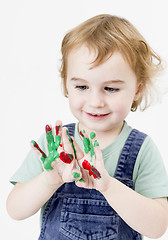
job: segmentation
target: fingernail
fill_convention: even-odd
[[[49,132],[52,131],[51,127],[48,125],[46,125],[45,129],[47,134]]]

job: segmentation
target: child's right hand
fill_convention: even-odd
[[[46,127],[46,136],[48,151],[48,156],[43,152],[35,141],[31,141],[31,145],[41,162],[43,166],[45,178],[46,183],[50,185],[55,185],[62,184],[66,182],[71,182],[75,180],[79,180],[80,179],[82,175],[79,169],[76,168],[76,163],[73,149],[69,140],[69,136],[67,133],[67,128],[62,127],[62,122],[60,121],[56,121],[55,131],[56,129],[55,142],[52,132],[52,127],[48,125]]]

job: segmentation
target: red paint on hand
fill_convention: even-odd
[[[52,131],[51,127],[48,125],[46,125],[45,129],[47,134],[49,132]]]
[[[97,178],[101,178],[101,176],[98,170],[93,166],[86,160],[84,160],[82,164],[83,168],[89,171],[89,175],[91,176],[91,175],[96,179]]]
[[[31,141],[34,147],[42,154],[43,158],[47,158],[46,154],[42,151],[38,144],[34,141]]]
[[[80,135],[83,137],[84,137],[83,133],[81,132],[83,131],[80,131]]]
[[[73,155],[72,154],[68,154],[64,152],[61,152],[59,156],[60,159],[65,163],[70,164],[71,163],[73,159]]]
[[[56,134],[57,136],[59,133],[60,126],[55,126]]]

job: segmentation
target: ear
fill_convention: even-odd
[[[143,85],[141,81],[137,86],[136,92],[134,97],[134,101],[136,101],[142,96],[143,90]]]

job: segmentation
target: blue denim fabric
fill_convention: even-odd
[[[42,218],[41,232],[38,240],[111,240],[142,240],[141,235],[135,231],[125,223],[108,203],[102,194],[98,191],[94,189],[86,189],[77,187],[74,182],[70,183],[67,183],[61,186],[53,195],[48,202]],[[133,189],[133,183],[132,178],[135,161],[141,146],[146,136],[145,134],[133,129],[128,138],[123,148],[115,173],[114,177],[129,187]],[[67,125],[71,136],[74,134],[74,124]]]

